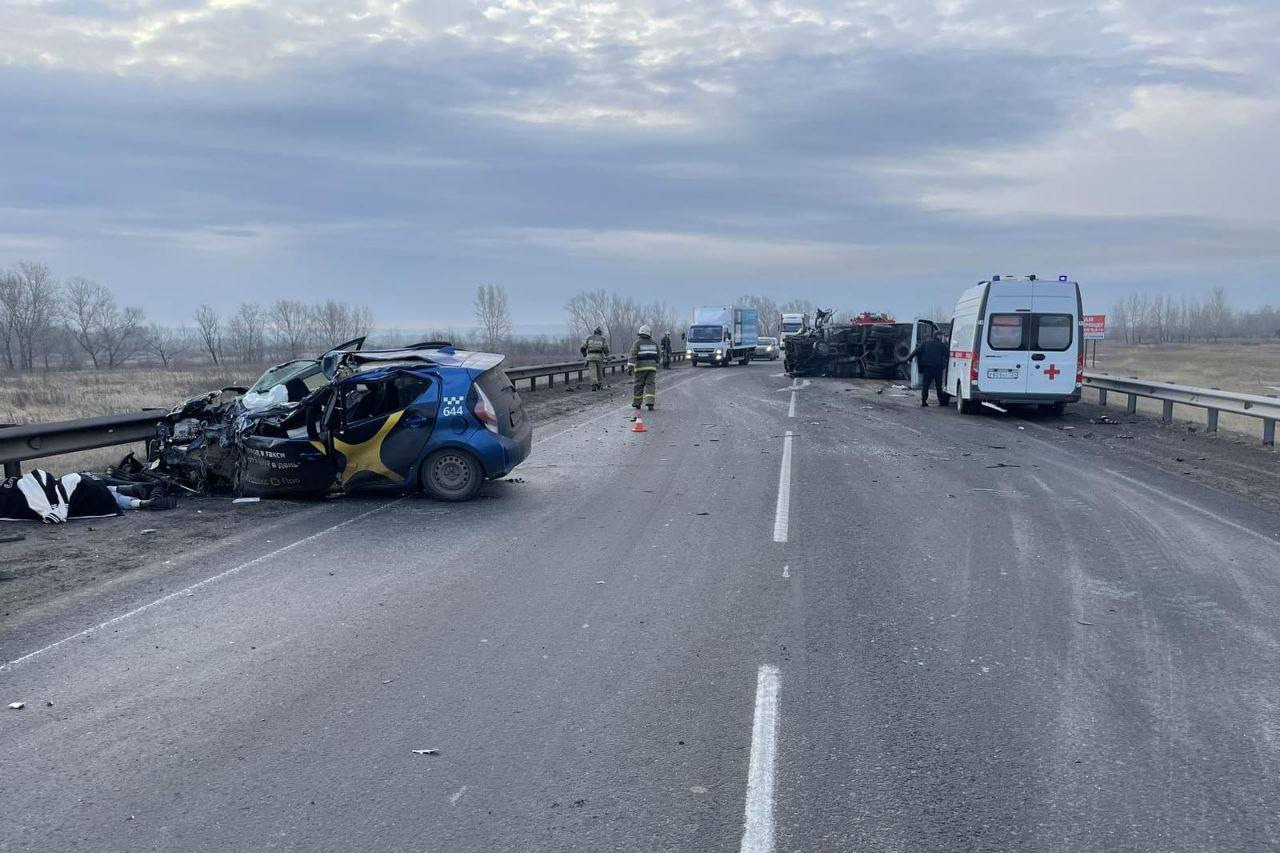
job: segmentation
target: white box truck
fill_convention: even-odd
[[[758,310],[750,308],[710,306],[695,309],[692,323],[686,335],[687,356],[693,366],[703,363],[719,366],[724,366],[736,361],[744,365],[748,364],[754,354],[758,338]]]
[[[1083,380],[1082,305],[1079,284],[1061,275],[1056,281],[1030,276],[994,276],[965,291],[956,304],[951,325],[949,368],[945,387],[953,394],[960,413],[974,413],[983,401],[995,404],[1035,404],[1060,414],[1067,403],[1080,400]]]

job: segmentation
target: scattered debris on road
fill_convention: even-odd
[[[413,754],[421,756],[437,756],[440,754],[438,750],[433,748],[429,748],[425,749],[412,749]]]
[[[250,504],[259,503],[262,499],[259,497],[240,497],[232,500],[232,504]]]
[[[25,702],[13,702],[7,706],[9,710],[21,710],[25,708]]]

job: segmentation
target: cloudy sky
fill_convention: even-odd
[[[181,320],[194,303],[334,295],[368,302],[385,324],[466,324],[476,283],[506,284],[521,323],[556,322],[570,293],[600,285],[684,306],[725,301],[744,291],[804,297],[841,309],[886,308],[904,315],[953,300],[957,290],[996,271],[1079,277],[1095,310],[1129,287],[1191,292],[1225,283],[1239,302],[1280,301],[1280,3],[1270,0],[1207,3],[1184,0],[638,0],[634,3],[528,0],[3,0],[0,4],[0,267],[28,258],[101,281],[162,319]]]

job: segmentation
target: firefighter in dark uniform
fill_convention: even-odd
[[[599,391],[604,382],[604,360],[610,353],[608,341],[604,336],[601,327],[597,327],[580,348],[580,352],[587,362],[592,378],[592,391]]]
[[[672,348],[670,335],[669,332],[664,334],[660,342],[661,358],[661,366],[665,369],[671,368]]]
[[[920,343],[901,363],[916,359],[921,377],[921,407],[927,407],[930,383],[934,385],[939,404],[946,405],[949,401],[949,396],[943,389],[943,378],[949,362],[950,352],[943,335],[940,331],[933,337]]]
[[[656,375],[659,367],[660,355],[660,346],[651,339],[652,329],[647,323],[638,329],[638,336],[629,353],[627,370],[634,376],[632,408],[639,410],[643,402],[652,412],[656,399]]]

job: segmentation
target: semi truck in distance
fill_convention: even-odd
[[[754,355],[758,339],[758,310],[753,308],[708,306],[695,309],[692,322],[686,336],[688,358],[693,366],[704,363],[716,366],[726,366],[735,361],[743,365],[747,365]]]
[[[784,313],[780,314],[779,333],[780,342],[784,343],[787,338],[793,335],[802,334],[809,329],[809,316],[804,313]]]

